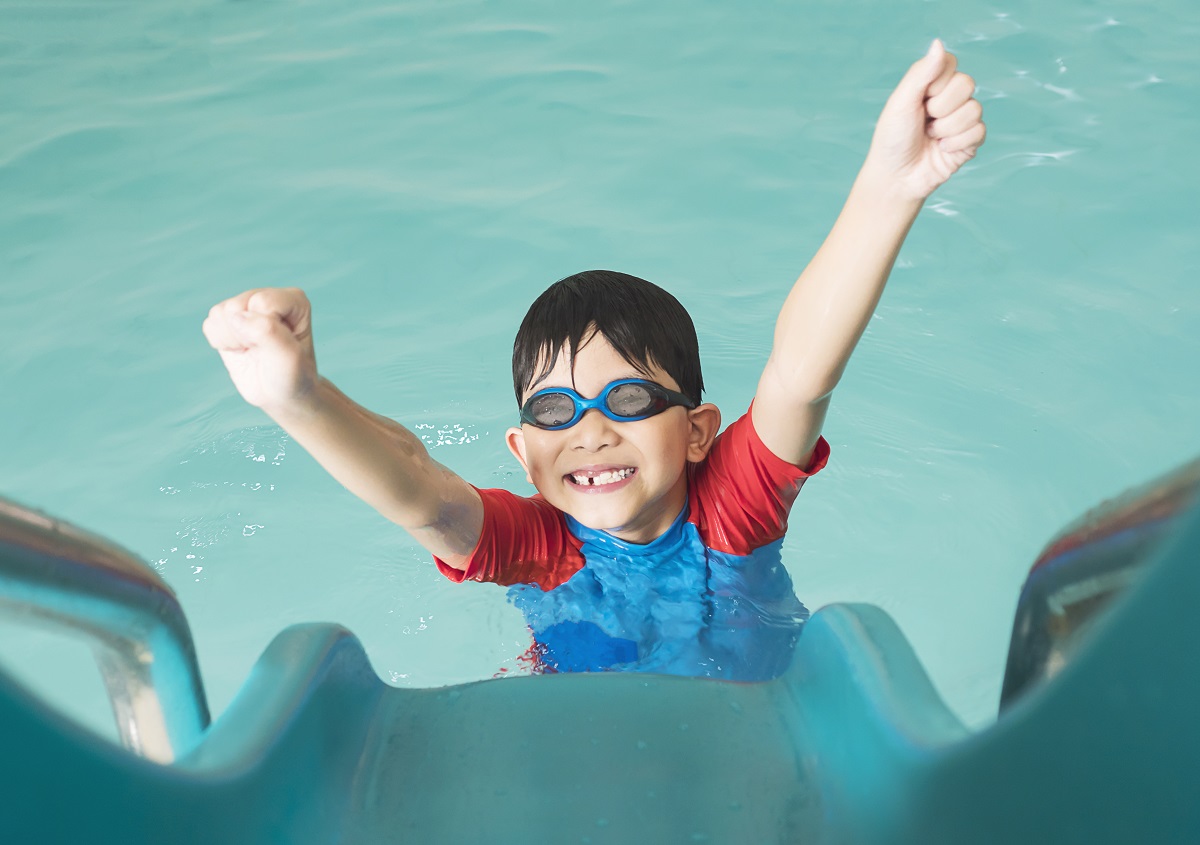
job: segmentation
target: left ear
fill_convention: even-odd
[[[689,425],[687,455],[687,461],[695,463],[704,460],[712,446],[720,428],[721,416],[719,409],[714,404],[704,403],[688,411]]]

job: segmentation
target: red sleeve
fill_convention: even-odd
[[[545,592],[565,582],[585,564],[579,542],[568,530],[562,513],[539,496],[525,498],[501,489],[478,489],[485,509],[480,539],[470,556],[465,570],[454,569],[435,556],[434,561],[441,573],[456,583],[466,580],[485,581],[508,585],[522,583],[536,584]]]
[[[783,537],[787,529],[787,515],[804,481],[825,466],[829,456],[829,445],[822,436],[818,441],[807,469],[798,467],[776,456],[761,441],[747,412],[724,431],[716,440],[706,461],[689,467],[689,520],[695,524],[705,545],[717,551],[743,555]]]

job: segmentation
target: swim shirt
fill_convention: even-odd
[[[434,558],[439,570],[452,581],[476,580],[510,585],[509,598],[523,613],[535,639],[529,654],[536,671],[640,671],[758,681],[779,675],[788,666],[795,640],[809,613],[793,592],[791,579],[780,559],[789,510],[805,480],[825,466],[830,449],[820,438],[806,470],[778,458],[762,443],[747,412],[717,437],[705,461],[688,465],[688,499],[684,508],[664,534],[647,544],[628,543],[606,532],[585,526],[536,495],[526,498],[500,489],[479,489],[485,510],[481,538],[462,571]]]

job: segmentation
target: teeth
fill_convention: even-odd
[[[618,470],[602,472],[593,476],[571,475],[572,480],[579,485],[588,486],[595,486],[609,484],[622,480],[632,474],[634,470],[630,468]]]

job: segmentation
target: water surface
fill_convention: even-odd
[[[733,420],[748,404],[783,296],[831,224],[868,142],[874,118],[895,80],[937,34],[977,79],[991,134],[982,155],[929,201],[902,254],[887,294],[836,396],[827,428],[833,460],[797,501],[784,558],[803,602],[873,601],[895,616],[953,709],[976,725],[994,714],[1017,589],[1043,543],[1081,510],[1198,452],[1200,319],[1196,286],[1197,13],[1190,2],[846,2],[842,4],[335,2],[0,3],[0,439],[0,493],[96,529],[153,563],[178,593],[192,623],[214,712],[222,711],[273,634],[296,621],[335,620],[356,631],[386,681],[432,687],[513,671],[529,637],[502,589],[444,583],[412,540],[344,492],[266,418],[239,400],[198,328],[211,304],[252,285],[301,284],[314,299],[320,368],[354,398],[420,432],[438,458],[476,483],[529,492],[501,437],[515,419],[506,359],[525,307],[552,280],[602,266],[642,275],[676,292],[697,321],[710,396]],[[86,654],[1,622],[2,656],[97,725],[108,719]]]

